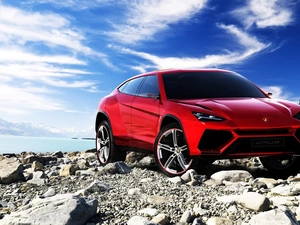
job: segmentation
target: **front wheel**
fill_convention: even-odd
[[[188,147],[186,142],[184,133],[180,126],[176,123],[172,123],[164,127],[159,133],[156,139],[154,148],[154,155],[157,163],[162,172],[168,176],[176,176],[180,175],[184,173],[188,170],[195,167],[197,160],[190,157]]]
[[[263,166],[269,171],[275,174],[280,175],[291,175],[295,174],[299,171],[300,167],[300,157],[292,155],[285,155],[281,156],[277,156],[261,157],[259,159]]]
[[[126,157],[126,152],[124,151],[117,151],[112,138],[112,134],[110,126],[108,122],[106,121],[102,121],[99,125],[97,130],[96,139],[96,151],[97,157],[99,161],[102,166],[106,165],[106,164],[118,161],[124,161]]]

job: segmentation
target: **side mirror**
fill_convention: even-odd
[[[268,96],[272,96],[274,94],[272,92],[268,92],[267,94]]]

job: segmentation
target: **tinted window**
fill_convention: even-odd
[[[145,77],[142,77],[138,78],[131,80],[124,84],[119,88],[119,91],[123,93],[134,95],[136,94],[139,87],[141,83],[141,82],[144,78]]]
[[[147,76],[141,87],[138,95],[140,96],[151,97],[153,96],[154,97],[159,95],[159,91],[158,82],[157,76]]]
[[[243,97],[264,98],[265,96],[254,84],[242,76],[234,73],[226,72],[183,72],[181,73],[171,74],[167,74],[163,75],[163,80],[167,97],[169,99],[185,99],[208,98],[222,98]]]

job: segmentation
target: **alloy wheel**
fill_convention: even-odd
[[[159,138],[157,145],[157,156],[158,162],[162,168],[168,173],[173,175],[177,175],[181,174],[190,168],[193,161],[190,157],[189,159],[187,143],[185,141],[184,134],[182,130],[178,128],[172,128],[165,131]]]
[[[111,148],[110,137],[108,129],[103,125],[101,125],[98,130],[97,135],[96,143],[98,159],[99,159],[100,163],[105,164],[109,159],[110,152]]]

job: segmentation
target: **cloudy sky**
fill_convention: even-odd
[[[298,102],[300,97],[300,2],[296,0],[117,0],[66,0],[62,1],[52,0],[0,0],[0,118],[12,122],[27,122],[37,124],[42,123],[59,128],[73,128],[83,130],[93,126],[99,99],[108,94],[122,81],[136,74],[161,68],[180,67],[213,67],[233,70],[245,76],[266,90],[273,92],[274,96]]]

